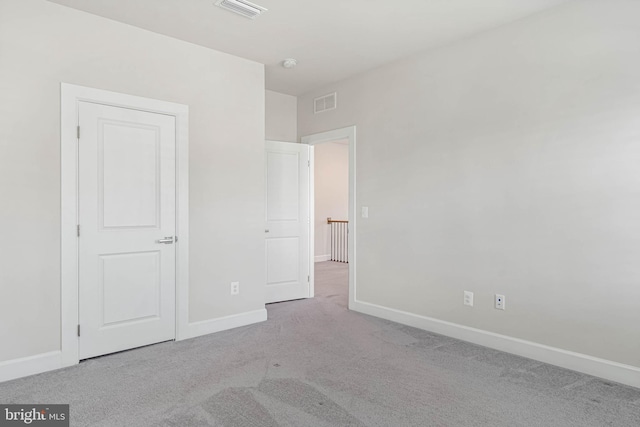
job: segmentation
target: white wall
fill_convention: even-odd
[[[0,362],[60,349],[60,81],[185,104],[190,106],[190,318],[191,322],[264,309],[263,157],[264,143],[264,71],[262,65],[41,0],[0,0],[0,189],[2,236],[0,253]],[[235,297],[229,295],[230,281],[241,281],[241,294]]]
[[[349,170],[348,143],[326,142],[314,146],[315,226],[315,261],[325,261],[329,259],[331,253],[330,238],[330,228],[326,218],[330,217],[335,220],[348,220],[348,201],[349,191],[348,184]]]
[[[271,140],[290,142],[297,142],[297,97],[269,90],[265,90],[265,127],[266,139]]]
[[[599,1],[587,0],[569,3],[550,11],[349,79],[301,96],[298,107],[300,136],[356,124],[357,128],[357,206],[369,206],[369,219],[358,220],[357,300],[622,363],[640,368],[640,87],[640,24],[640,2],[625,0]],[[336,90],[340,100],[338,110],[312,115],[312,98]],[[506,294],[506,312],[492,309],[493,293]],[[475,307],[463,306],[463,290],[475,291]]]

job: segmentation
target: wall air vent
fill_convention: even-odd
[[[319,97],[314,99],[314,114],[330,110],[337,109],[337,93],[335,92],[330,94]]]
[[[220,0],[215,3],[215,5],[243,16],[252,19],[254,19],[263,13],[267,11],[267,9],[244,0]]]

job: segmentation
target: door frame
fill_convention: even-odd
[[[78,138],[79,102],[88,102],[117,107],[173,116],[176,124],[176,232],[178,238],[176,244],[176,317],[175,340],[188,339],[189,277],[189,191],[188,130],[188,106],[180,104],[65,83],[61,83],[61,133],[60,138],[61,160],[61,319],[61,361],[63,367],[79,364],[79,341],[77,333],[79,318],[79,284],[78,271],[79,243],[77,234],[79,193],[78,170]]]
[[[314,153],[313,146],[318,144],[340,140],[348,140],[349,154],[349,197],[348,216],[349,224],[348,233],[349,281],[349,290],[348,307],[352,310],[356,300],[356,264],[357,260],[356,239],[356,140],[356,126],[349,126],[342,128],[308,135],[301,138],[301,143],[306,144],[311,146],[310,155],[310,219],[311,225],[315,224],[315,206]],[[311,260],[315,262],[315,226],[310,226],[311,238]],[[315,279],[314,268],[311,268],[311,277],[310,284],[311,296],[314,296],[314,285]]]

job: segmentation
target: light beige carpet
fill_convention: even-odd
[[[0,403],[70,403],[72,426],[394,426],[629,426],[640,427],[640,390],[612,383],[570,371],[353,312],[347,311],[347,264],[327,262],[316,264],[316,298],[269,305],[267,322],[177,343],[169,342],[86,361],[75,367],[0,384]]]

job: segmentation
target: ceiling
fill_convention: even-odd
[[[48,0],[67,6],[265,64],[267,89],[294,95],[299,95],[331,82],[345,78],[427,49],[446,44],[484,30],[500,26],[564,3],[569,0],[314,0],[249,0],[270,10],[256,19],[251,20],[214,6],[215,0]],[[285,57],[299,60],[296,69],[284,69],[279,65]]]

